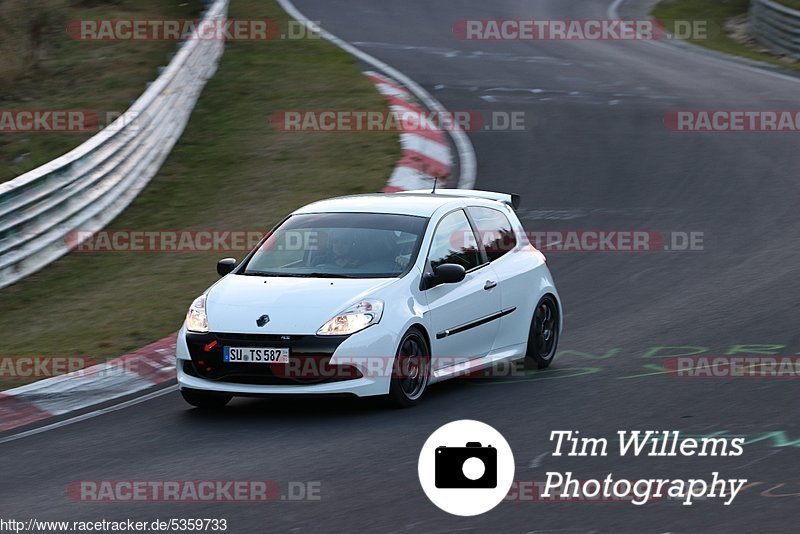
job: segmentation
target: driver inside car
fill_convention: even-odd
[[[353,237],[347,232],[336,232],[331,234],[330,239],[330,250],[331,254],[329,258],[330,262],[339,267],[351,267],[359,265],[359,261],[355,256],[355,252],[356,246]]]

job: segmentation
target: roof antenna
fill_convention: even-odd
[[[435,176],[434,179],[433,190],[432,188],[431,194],[433,194],[436,192],[436,188],[438,180],[438,176]]]

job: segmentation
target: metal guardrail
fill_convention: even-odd
[[[772,0],[751,0],[749,24],[754,35],[759,42],[780,53],[787,54],[794,57],[800,58],[800,12],[785,6]]]
[[[9,285],[35,272],[69,252],[71,233],[76,230],[96,231],[102,228],[124,210],[155,175],[182,133],[204,85],[216,70],[224,45],[223,39],[190,38],[182,43],[169,64],[124,114],[96,135],[63,156],[0,185],[0,288]],[[202,18],[209,23],[225,20],[229,0],[214,0]]]

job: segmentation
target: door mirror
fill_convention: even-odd
[[[236,266],[236,258],[225,258],[218,261],[217,266],[217,272],[220,276],[224,276],[228,274],[234,270]]]
[[[464,267],[457,264],[450,263],[440,265],[433,270],[433,274],[426,275],[424,281],[425,289],[429,289],[441,284],[456,283],[463,281],[466,275],[466,271]]]

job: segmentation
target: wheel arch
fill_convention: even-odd
[[[422,323],[418,322],[411,322],[407,327],[401,336],[401,337],[405,335],[409,330],[414,329],[418,330],[422,335],[428,347],[430,353],[433,351],[430,336],[426,327]]]
[[[550,288],[543,293],[541,297],[537,300],[537,304],[543,298],[548,297],[552,297],[556,304],[558,309],[558,322],[559,328],[558,333],[561,334],[563,330],[563,318],[564,316],[562,304],[559,295],[555,292],[554,288]]]

